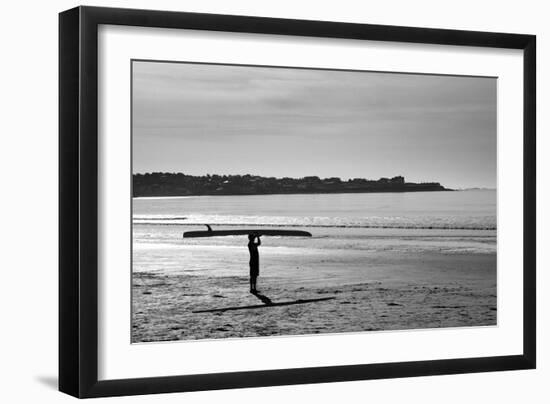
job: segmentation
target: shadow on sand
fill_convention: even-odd
[[[265,305],[272,305],[273,303],[271,299],[266,296],[259,293],[260,292],[254,291],[256,292],[249,292],[252,294],[262,301]]]
[[[193,313],[221,312],[238,310],[253,309],[257,309],[270,307],[283,306],[302,304],[332,300],[336,297],[327,297],[312,299],[299,299],[294,301],[278,302],[274,302],[268,297],[257,292],[251,292],[252,294],[263,302],[263,304],[256,305],[242,306],[237,306],[221,308],[210,309],[206,310],[193,311]]]

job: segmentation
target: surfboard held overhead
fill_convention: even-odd
[[[259,236],[279,236],[302,237],[312,237],[311,233],[306,231],[294,230],[268,229],[247,229],[213,230],[208,226],[208,230],[204,231],[190,231],[182,233],[184,238],[210,237],[223,236],[248,235],[253,234]]]

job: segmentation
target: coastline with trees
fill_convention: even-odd
[[[179,173],[171,173],[153,172],[155,173],[133,174],[133,197],[142,197],[183,196],[210,195],[253,195],[276,194],[305,194],[328,193],[359,193],[453,191],[436,182],[424,182],[420,183],[406,182],[404,176],[397,176],[390,178],[381,178],[377,180],[370,180],[363,178],[356,178],[343,180],[338,177],[322,178],[315,176],[309,176],[298,178],[285,177],[281,178],[252,175],[212,175],[196,176]]]

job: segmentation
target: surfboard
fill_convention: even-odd
[[[193,231],[183,232],[183,238],[209,237],[224,236],[246,235],[253,234],[260,236],[283,236],[306,237],[312,237],[311,233],[305,231],[293,230],[286,230],[264,229],[237,229],[233,230],[217,230],[197,231]]]

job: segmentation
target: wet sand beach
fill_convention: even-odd
[[[494,191],[398,194],[217,196],[201,197],[135,199],[133,204],[132,273],[132,342],[142,342],[354,332],[497,325],[497,240]],[[206,230],[205,222],[216,230],[257,228],[307,230],[313,237],[262,237],[258,286],[261,296],[249,293],[248,236],[181,238],[184,231]],[[326,299],[302,304],[291,304],[229,310],[222,309],[276,303],[291,303],[309,299]]]
[[[383,267],[366,267],[351,281],[345,277],[319,278],[314,281],[306,277],[299,278],[269,274],[259,278],[259,292],[275,303],[330,297],[334,299],[302,304],[215,312],[193,313],[196,311],[263,304],[261,300],[248,292],[247,268],[243,267],[243,276],[210,276],[186,274],[138,273],[133,276],[133,320],[132,341],[136,342],[310,334],[449,327],[480,326],[496,325],[497,308],[496,289],[496,254],[466,254],[446,255],[431,253],[423,253],[405,257],[377,257],[385,262]]]

